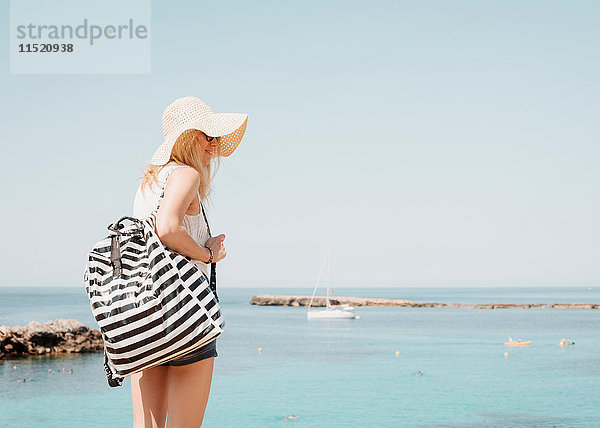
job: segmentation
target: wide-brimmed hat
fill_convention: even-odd
[[[155,152],[150,162],[153,165],[164,165],[169,161],[174,143],[183,132],[189,129],[196,129],[212,137],[219,137],[219,152],[221,156],[229,156],[238,146],[245,132],[248,115],[240,113],[215,113],[199,98],[189,96],[175,100],[164,111],[162,118],[164,141]]]

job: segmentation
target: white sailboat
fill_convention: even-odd
[[[331,243],[329,243],[329,247],[324,261],[312,296],[308,306],[307,315],[307,320],[313,320],[324,319],[328,320],[335,319],[349,319],[360,318],[356,316],[353,310],[354,308],[346,304],[343,305],[339,308],[335,308],[330,305],[329,297],[330,291],[330,286],[329,282],[330,278],[330,263]],[[326,262],[327,266],[327,282],[326,305],[326,309],[310,309],[313,300],[321,278]]]

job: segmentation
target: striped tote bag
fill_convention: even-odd
[[[122,386],[123,378],[161,364],[207,344],[223,332],[225,321],[216,295],[211,288],[205,274],[199,270],[191,258],[180,254],[163,245],[155,231],[155,226],[157,207],[147,218],[141,219],[125,216],[108,226],[109,235],[95,245],[87,257],[84,280],[92,312],[98,324],[104,340],[104,367],[110,387]]]

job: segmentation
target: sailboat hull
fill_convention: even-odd
[[[328,319],[354,319],[356,316],[354,312],[350,311],[333,309],[329,310],[325,309],[326,310],[311,310],[307,311],[307,320]]]

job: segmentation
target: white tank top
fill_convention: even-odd
[[[133,217],[141,219],[149,216],[153,210],[157,208],[162,189],[165,187],[168,176],[171,171],[178,167],[189,167],[182,165],[178,165],[171,162],[161,169],[157,176],[159,185],[152,183],[152,186],[146,186],[143,193],[141,190],[141,182],[138,187],[134,201],[133,212]],[[201,210],[198,215],[185,215],[183,220],[182,225],[199,245],[203,246],[209,237],[208,230]],[[194,260],[199,269],[209,277],[208,268],[207,264],[199,260]],[[198,199],[200,202],[200,197],[198,192]]]

